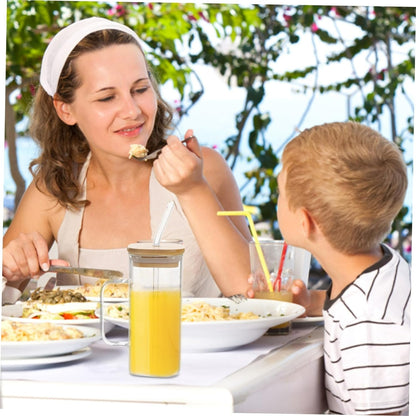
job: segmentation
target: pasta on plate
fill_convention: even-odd
[[[251,312],[243,312],[235,314],[230,314],[230,308],[226,306],[214,306],[209,304],[205,302],[192,302],[182,306],[182,321],[185,322],[217,321],[232,320],[245,320],[256,319],[260,318],[260,316]]]
[[[83,338],[83,333],[76,328],[72,328],[68,326],[61,326],[48,323],[38,323],[34,324],[28,323],[22,323],[10,321],[2,321],[1,326],[1,338],[2,342],[29,341],[57,341]]]
[[[242,312],[234,314],[230,314],[230,308],[226,306],[215,306],[205,302],[193,302],[182,305],[182,322],[220,321],[233,320],[248,320],[259,319],[261,316],[251,312]],[[129,309],[128,304],[115,304],[107,307],[107,316],[118,319],[129,319]]]
[[[128,283],[108,283],[104,290],[104,297],[113,298],[128,298]],[[75,290],[79,293],[87,297],[99,297],[101,290],[102,286],[105,281],[104,279],[99,279],[95,284],[91,284],[87,283],[80,287]]]

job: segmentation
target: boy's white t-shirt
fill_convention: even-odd
[[[341,414],[380,414],[401,411],[403,415],[408,413],[409,395],[410,339],[410,303],[411,281],[410,267],[397,252],[383,244],[384,258],[366,270],[349,285],[333,300],[329,300],[329,289],[323,312],[325,325],[324,355],[325,363],[325,381],[328,405],[331,412]]]

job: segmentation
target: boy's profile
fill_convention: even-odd
[[[332,284],[328,291],[308,291],[302,281],[296,280],[292,289],[296,302],[304,304],[309,315],[319,314],[323,310],[325,329],[324,351],[326,392],[330,412],[337,414],[408,414],[409,394],[410,324],[410,267],[398,253],[382,243],[403,203],[407,186],[406,166],[398,147],[370,128],[353,122],[323,124],[304,131],[287,145],[282,155],[282,170],[279,176],[278,218],[280,230],[287,243],[310,251],[331,278]]]

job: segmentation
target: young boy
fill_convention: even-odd
[[[304,131],[287,145],[282,156],[282,170],[279,176],[278,222],[283,236],[288,244],[304,248],[311,252],[331,278],[332,284],[328,291],[308,291],[302,281],[297,280],[292,288],[296,301],[306,306],[307,315],[320,315],[323,309],[325,330],[324,349],[327,399],[330,412],[338,414],[407,414],[409,398],[410,320],[410,267],[398,253],[381,243],[390,230],[392,222],[402,206],[407,186],[406,167],[401,154],[396,146],[371,129],[353,122],[324,124]]]

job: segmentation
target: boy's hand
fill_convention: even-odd
[[[305,307],[305,314],[301,317],[310,316],[322,316],[322,309],[326,293],[326,290],[308,290],[304,282],[299,279],[295,279],[292,284],[291,289],[293,296],[293,303],[295,303]],[[253,298],[254,294],[253,285],[254,279],[251,274],[248,279],[249,287],[246,294],[247,298]],[[263,290],[267,290],[267,288],[263,288]]]
[[[253,285],[254,279],[252,275],[250,274],[248,281],[249,287],[246,293],[246,297],[249,298],[254,298],[254,294]]]
[[[249,287],[246,293],[246,297],[249,298],[254,298],[255,291],[254,290],[253,285],[255,281],[255,277],[251,274],[250,274],[248,279],[248,283]],[[266,282],[265,281],[264,277],[262,278],[257,278],[256,285],[255,284],[256,290],[256,291],[267,292],[269,289]]]
[[[293,302],[297,304],[301,305],[305,307],[305,310],[307,310],[311,304],[311,295],[305,284],[302,280],[298,279],[295,279],[292,284],[291,289],[293,296]],[[306,314],[302,315],[306,317]]]
[[[306,312],[304,316],[315,317],[322,316],[322,311],[324,304],[326,296],[327,290],[308,290],[306,286],[302,280],[296,279],[293,283],[291,288],[293,295],[293,302],[301,305],[305,307]]]

